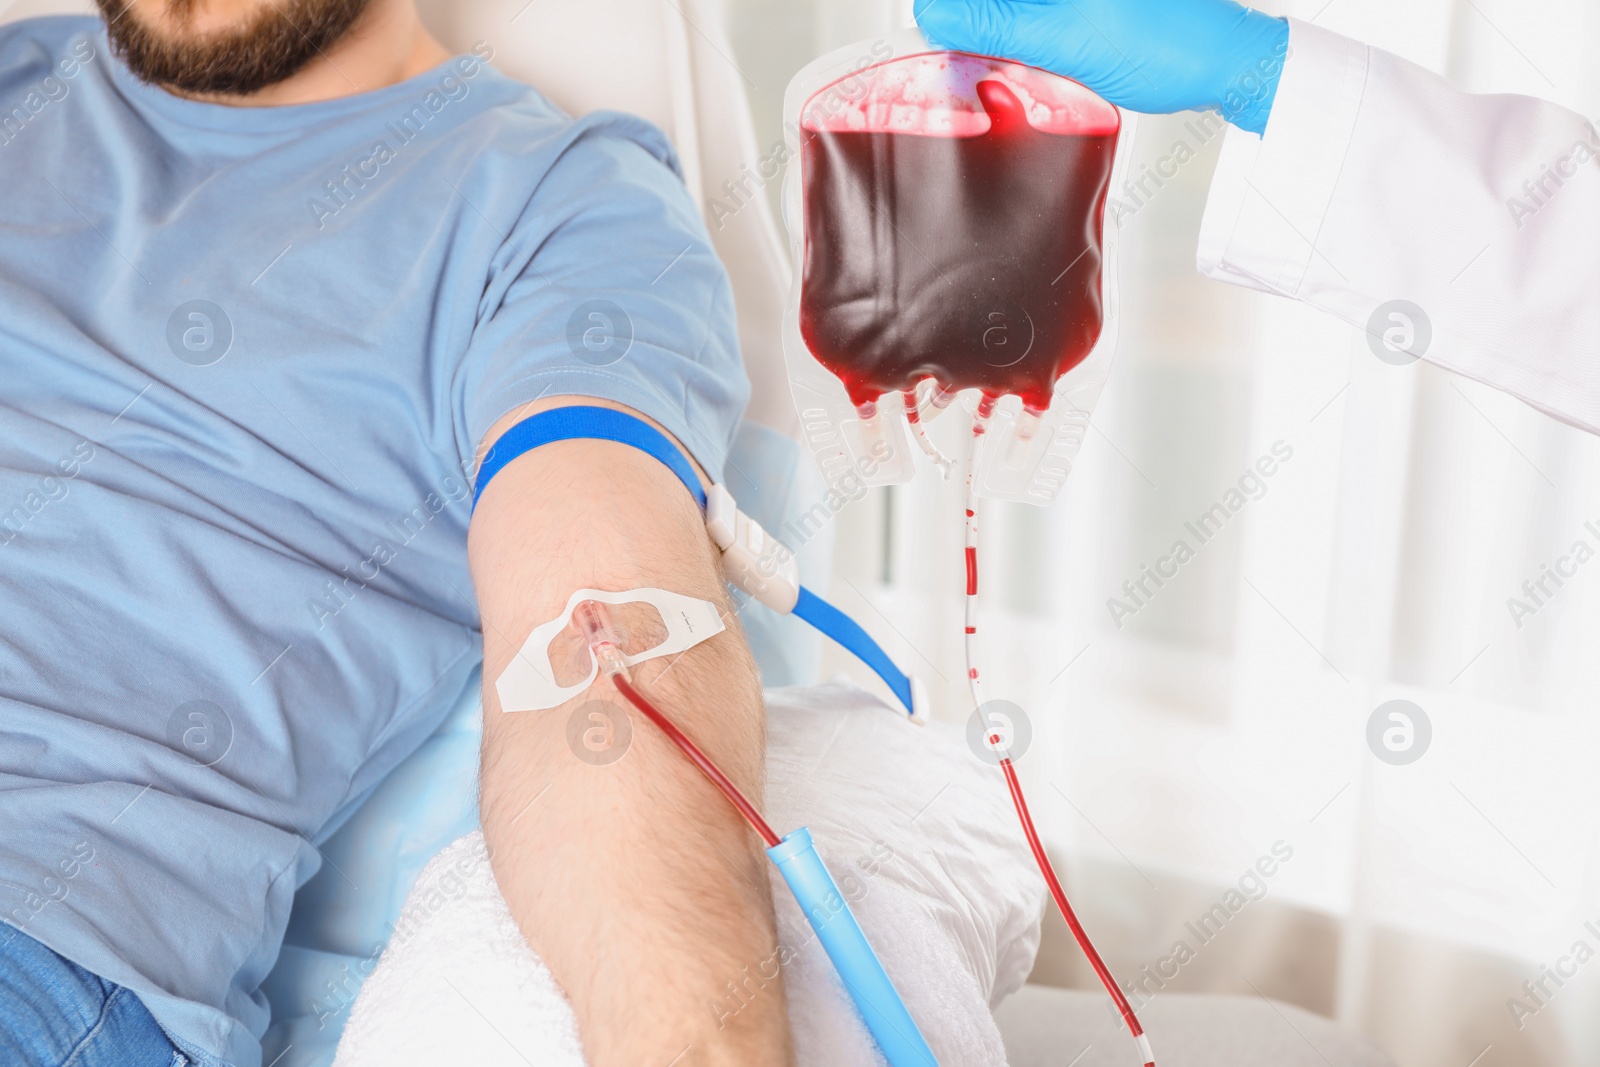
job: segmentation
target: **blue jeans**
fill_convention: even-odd
[[[8,1067],[187,1067],[191,1061],[177,1050],[136,995],[75,965],[16,928],[0,922],[0,1063]]]

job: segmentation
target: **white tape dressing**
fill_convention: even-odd
[[[718,609],[714,603],[652,587],[619,592],[580,588],[571,595],[562,615],[534,629],[495,684],[503,712],[535,711],[556,707],[586,690],[598,675],[599,667],[590,651],[588,675],[579,684],[558,686],[549,653],[551,642],[569,626],[576,606],[588,600],[611,605],[642,603],[655,607],[665,627],[666,639],[648,649],[623,656],[628,666],[658,657],[682,653],[725,629]]]

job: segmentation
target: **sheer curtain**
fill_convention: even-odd
[[[1183,143],[1195,156],[1123,218],[1122,337],[1117,364],[1066,492],[1050,510],[991,504],[982,513],[983,658],[992,693],[1025,708],[1035,736],[1020,766],[1086,919],[1121,978],[1142,997],[1201,990],[1279,997],[1334,1016],[1383,1043],[1405,1067],[1525,1067],[1600,1063],[1600,795],[1600,443],[1500,395],[1424,365],[1395,366],[1376,358],[1362,333],[1291,304],[1200,279],[1192,268],[1196,234],[1220,138],[1192,115],[1138,120],[1136,158],[1153,166]],[[1472,91],[1531,93],[1600,116],[1600,5],[1570,0],[1312,0],[1274,9],[1371,42],[1445,74]],[[937,693],[942,717],[967,718],[960,645],[961,529],[958,490],[925,469],[916,484],[876,492],[839,515],[833,595],[896,645]],[[818,52],[904,24],[910,4],[848,0],[725,0],[725,12],[765,140],[777,141],[782,88],[793,71]],[[1059,928],[1051,928],[1034,981],[1094,987]],[[1233,490],[1244,502],[1202,542],[1191,525]],[[1382,734],[1409,724],[1414,762],[1393,764]],[[1146,576],[1181,540],[1194,554],[1159,586]],[[1381,705],[1408,700],[1407,719],[1368,725]],[[959,414],[933,426],[952,451],[961,448]]]

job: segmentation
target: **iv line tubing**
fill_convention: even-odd
[[[622,695],[666,734],[699,768],[726,797],[760,836],[769,848],[778,846],[782,841],[745,796],[700,749],[621,674],[615,674],[611,680]]]
[[[778,868],[828,956],[871,1035],[891,1067],[938,1067],[937,1061],[853,914],[839,887],[815,850],[808,828],[802,827],[781,840],[732,782],[653,703],[635,688],[616,642],[616,634],[602,605],[592,601],[578,605],[575,616],[597,661],[624,697],[666,734],[718,788],[765,841],[767,856]]]
[[[1076,916],[1039,838],[1008,750],[1000,734],[994,731],[986,739],[996,753],[1030,849],[1057,906],[1083,952],[1112,999],[1138,1045],[1146,1067],[1155,1067],[1154,1058],[1142,1026],[1128,1001]],[[978,575],[976,550],[978,533],[976,483],[978,451],[994,407],[994,398],[984,395],[974,415],[965,486],[965,539],[966,587],[964,641],[970,694],[975,707],[981,708],[984,702],[976,660]]]

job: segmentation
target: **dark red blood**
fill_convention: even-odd
[[[799,324],[810,351],[842,380],[857,406],[888,392],[906,390],[928,375],[956,389],[979,387],[992,395],[1017,394],[1033,409],[1047,408],[1056,379],[1084,359],[1101,333],[1102,218],[1117,134],[1056,134],[1031,127],[1019,99],[1002,82],[987,79],[976,86],[991,127],[977,137],[808,130],[801,149],[806,239]]]

